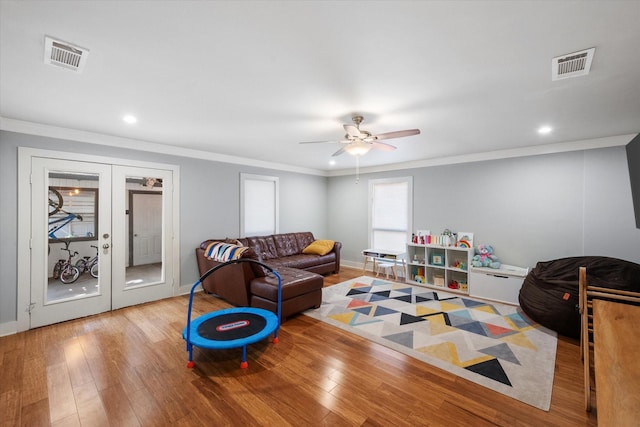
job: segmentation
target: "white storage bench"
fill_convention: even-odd
[[[470,272],[469,291],[471,296],[515,305],[519,304],[518,298],[520,289],[527,274],[530,269],[509,265],[503,264],[500,269],[496,269],[484,267],[471,267]]]

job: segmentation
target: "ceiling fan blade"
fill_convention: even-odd
[[[299,142],[299,144],[306,144],[323,143],[339,143],[343,141],[305,141],[303,142]]]
[[[332,157],[338,156],[344,153],[345,151],[346,145],[342,147],[337,151],[333,154],[332,153]]]
[[[377,142],[373,142],[373,147],[382,151],[392,151],[396,149],[397,147],[394,146],[386,143],[375,141]]]
[[[389,132],[375,135],[377,140],[381,140],[388,139],[397,138],[415,135],[420,134],[420,130],[418,129],[408,129],[410,130],[405,130]]]
[[[360,131],[356,126],[352,125],[344,124],[346,125],[343,125],[345,130],[349,136],[354,137],[359,137],[361,136],[361,132]]]

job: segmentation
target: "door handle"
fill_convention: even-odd
[[[107,249],[111,246],[107,243],[106,243],[102,245],[103,249]]]

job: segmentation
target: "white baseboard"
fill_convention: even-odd
[[[5,336],[16,334],[18,330],[18,322],[16,321],[12,321],[10,322],[0,323],[0,337]]]
[[[343,266],[362,270],[363,269],[364,263],[355,261],[341,260],[341,266]],[[404,269],[400,266],[398,266],[398,277],[402,277],[403,278],[405,277],[405,273]],[[373,267],[372,263],[368,263],[367,266],[366,271],[372,273],[376,273],[373,271]]]
[[[363,267],[363,263],[361,262],[351,261],[345,260],[341,260],[341,266],[343,266],[352,268],[361,269],[361,271]],[[370,269],[367,270],[371,271]]]

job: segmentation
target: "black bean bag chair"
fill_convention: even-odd
[[[558,259],[550,261],[538,262],[525,279],[519,294],[519,302],[523,311],[536,322],[565,336],[580,339],[579,289],[579,267],[585,266],[587,270],[587,280],[590,286],[597,286],[629,291],[640,292],[640,265],[631,262],[609,257],[593,256],[585,256]]]

